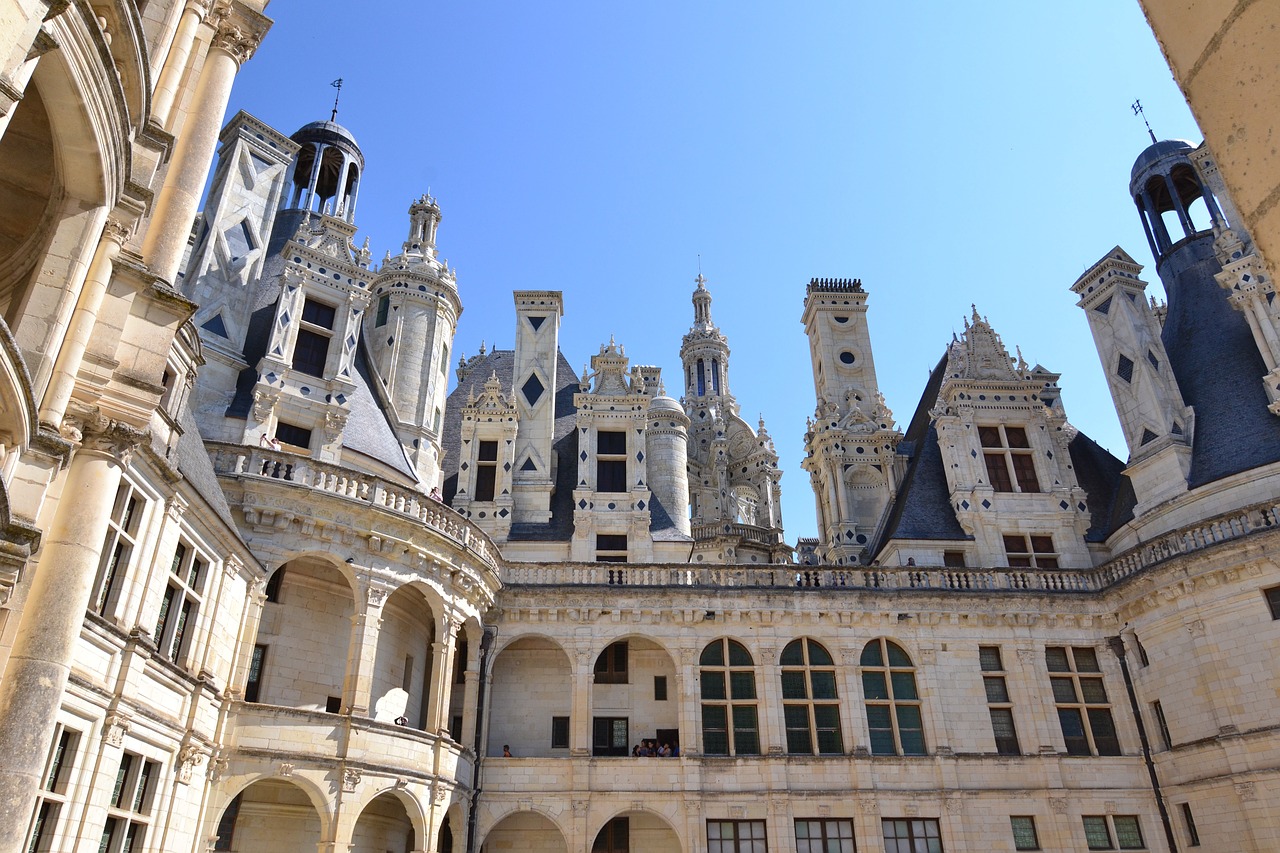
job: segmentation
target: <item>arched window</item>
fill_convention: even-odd
[[[824,647],[810,639],[798,639],[785,646],[780,659],[783,704],[788,753],[811,754],[816,750],[820,754],[842,754],[843,750],[833,659]]]
[[[698,359],[696,363],[697,385],[697,395],[701,396],[705,395],[705,368],[703,359]]]
[[[721,392],[720,383],[720,367],[717,359],[712,359],[712,381],[713,393],[718,394]]]
[[[704,648],[700,658],[700,683],[702,706],[702,749],[704,755],[756,755],[760,752],[754,666],[750,653],[738,642],[727,639],[718,639]]]
[[[917,692],[913,666],[909,657],[901,647],[883,637],[866,644],[861,656],[862,680],[871,744],[871,753],[875,755],[924,755],[925,751],[920,700]]]

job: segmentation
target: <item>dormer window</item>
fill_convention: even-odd
[[[597,491],[606,492],[628,492],[627,479],[626,433],[621,431],[606,431],[602,430],[597,433]]]
[[[1026,430],[1021,427],[997,425],[978,427],[979,435],[990,484],[998,492],[1013,492],[1036,493],[1041,491],[1036,474],[1031,450]]]
[[[480,441],[477,453],[475,500],[479,502],[491,502],[495,499],[498,441]]]
[[[336,318],[336,311],[334,307],[309,298],[305,300],[301,321],[294,348],[292,366],[296,371],[323,378],[328,356],[329,345]]]

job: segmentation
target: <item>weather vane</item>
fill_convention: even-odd
[[[331,83],[331,86],[337,90],[331,116],[331,121],[336,123],[336,117],[338,109],[338,104],[343,84],[343,78],[338,78]]]
[[[1135,100],[1131,107],[1136,116],[1141,116],[1147,129],[1153,144],[1157,142],[1156,136],[1152,130],[1150,125],[1145,116],[1145,112],[1141,104],[1140,100]]]

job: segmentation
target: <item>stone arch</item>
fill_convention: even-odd
[[[387,597],[381,608],[381,618],[371,679],[369,702],[370,715],[383,723],[405,718],[408,726],[419,729],[425,728],[431,688],[433,684],[434,644],[443,639],[437,635],[437,611],[422,588],[413,583],[399,587]]]
[[[210,831],[205,835],[232,836],[231,849],[255,850],[264,849],[314,850],[321,840],[329,836],[333,820],[327,795],[304,776],[281,777],[264,774],[253,774],[225,787],[228,795],[210,815]]]
[[[568,748],[552,747],[552,717],[570,717],[574,679],[571,658],[559,643],[547,636],[539,634],[524,634],[512,639],[495,654],[490,677],[488,723],[487,756],[501,756],[503,744],[510,744],[516,757],[568,756]]]
[[[265,603],[254,647],[259,679],[255,685],[252,671],[245,696],[252,701],[316,711],[340,711],[348,659],[353,618],[358,606],[350,567],[340,564],[329,555],[319,558],[312,554],[292,558],[275,570],[284,572],[279,583],[277,601]]]
[[[680,671],[671,652],[659,641],[636,632],[607,639],[595,658],[592,688],[593,755],[630,755],[633,747],[641,741],[667,742],[674,747],[680,746]],[[621,734],[620,720],[626,720],[625,742],[618,743],[615,736]]]
[[[628,820],[626,853],[681,853],[684,849],[684,841],[676,828],[666,816],[650,808],[628,808],[611,815],[594,826],[588,837],[592,839],[591,850],[595,850],[601,841],[601,834],[605,833],[611,823],[621,818]]]
[[[480,846],[481,853],[495,853],[499,850],[518,850],[524,853],[567,853],[568,847],[565,834],[556,821],[542,812],[533,810],[519,810],[505,815],[489,830]]]
[[[362,804],[352,830],[349,850],[353,853],[411,853],[415,850],[427,849],[424,842],[425,824],[418,803],[401,789],[389,788],[375,794]]]
[[[436,853],[463,853],[464,844],[467,827],[467,814],[461,802],[453,802],[442,817],[440,823],[436,828]]]

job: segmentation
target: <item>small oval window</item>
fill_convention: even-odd
[[[848,316],[833,316],[836,323],[844,324],[848,322],[849,318]]]
[[[855,360],[855,355],[851,352],[846,350],[841,352],[838,357],[843,364],[849,365],[853,364]]]

